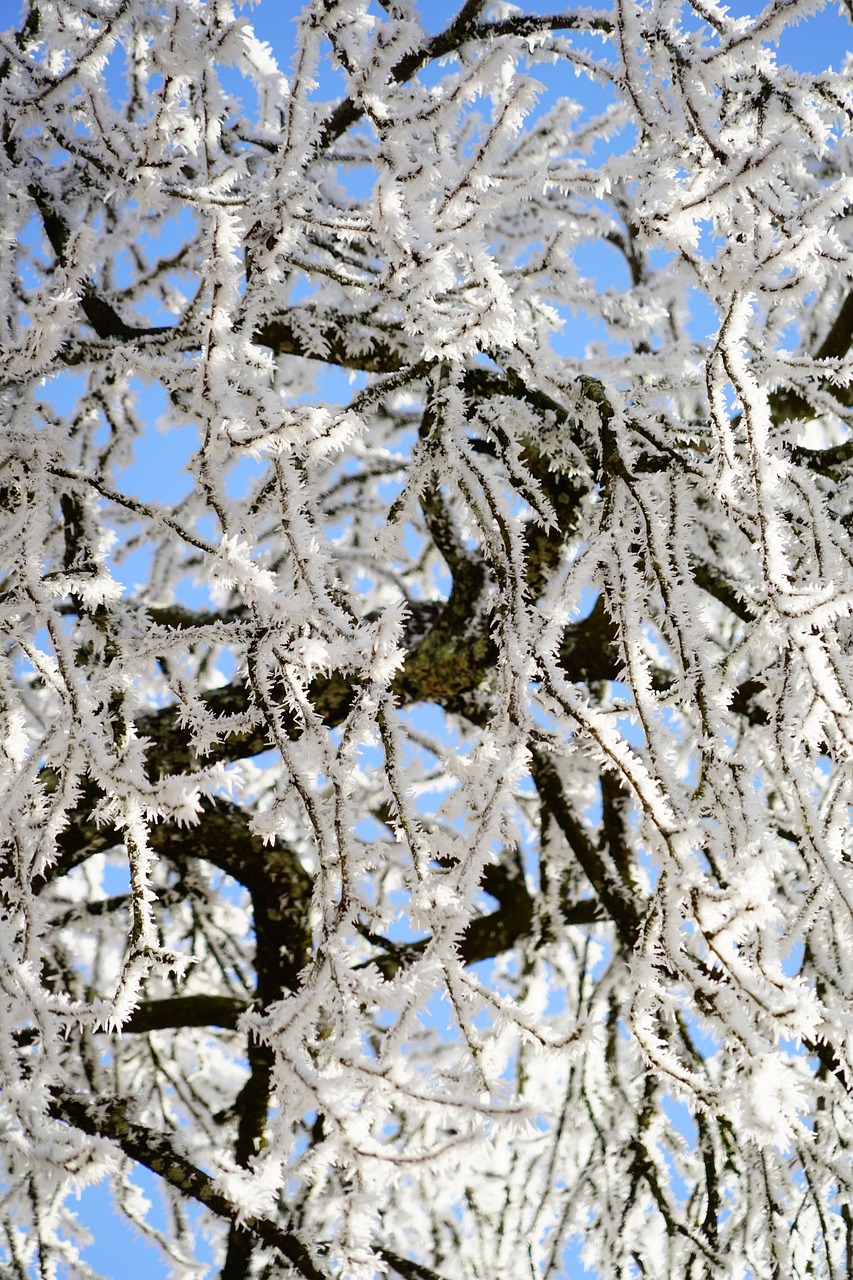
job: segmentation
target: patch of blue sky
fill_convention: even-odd
[[[518,850],[528,892],[535,896],[541,891],[541,875],[540,852],[538,833],[533,823],[528,820],[523,797],[528,797],[535,802],[537,794],[532,778],[528,775],[520,779],[516,784],[516,791],[520,796],[515,823]]]
[[[596,983],[604,974],[614,958],[616,951],[610,932],[609,923],[604,922],[599,926],[595,926],[597,937],[591,942],[592,952],[592,958],[587,961],[590,981]]]
[[[397,945],[404,945],[419,941],[424,937],[423,933],[413,928],[410,915],[411,905],[411,894],[409,889],[391,889],[388,894],[388,899],[391,906],[397,908],[393,918],[385,929],[384,934],[387,940]]]
[[[353,203],[369,199],[372,193],[379,175],[379,170],[371,164],[358,160],[343,163],[338,166],[337,176],[342,189]]]
[[[135,400],[135,415],[146,427],[136,438],[133,445],[133,459],[116,470],[117,485],[125,495],[148,501],[155,500],[165,505],[177,504],[193,490],[194,482],[188,471],[188,466],[199,445],[200,438],[197,426],[189,421],[160,428],[166,406],[166,392],[160,383],[144,383],[134,378],[130,384]]]
[[[18,248],[24,251],[19,254],[19,269],[22,285],[31,290],[40,286],[44,278],[41,268],[46,267],[53,257],[49,250],[40,217],[34,213],[26,222],[18,236]],[[30,316],[22,313],[21,320],[25,327],[32,322]]]
[[[694,1146],[698,1141],[699,1133],[694,1113],[684,1100],[668,1092],[664,1092],[661,1098],[661,1107],[672,1127],[690,1146]]]
[[[826,755],[819,755],[814,761],[814,768],[824,779],[828,778],[831,774],[834,766],[831,758]]]
[[[227,469],[224,480],[224,486],[226,494],[229,498],[236,501],[245,498],[256,489],[258,481],[269,471],[269,461],[264,458],[255,458],[245,454],[235,460]]]
[[[646,737],[636,713],[632,711],[625,714],[617,716],[616,723],[622,737],[633,749],[642,750],[646,745]]]
[[[549,965],[544,965],[545,971],[547,975],[546,984],[547,993],[544,1006],[544,1012],[547,1018],[562,1019],[569,1010],[568,991],[559,981]]]
[[[42,679],[39,672],[28,654],[16,646],[12,651],[12,659],[14,678],[23,682]],[[34,656],[41,654],[53,654],[53,646],[50,636],[46,628],[42,627],[34,635],[31,643]],[[67,619],[60,617],[57,624],[67,631],[71,629],[72,623]]]
[[[460,792],[460,782],[448,775],[443,769],[429,775],[410,787],[410,794],[415,812],[425,817],[434,815],[451,794]],[[467,824],[465,815],[461,812],[452,819],[444,818],[445,823],[459,830],[464,830]]]
[[[418,1022],[424,1031],[434,1032],[449,1045],[457,1043],[459,1039],[459,1028],[452,1004],[444,987],[438,987],[422,1002],[418,1015]]]
[[[801,341],[802,335],[801,327],[798,318],[792,317],[786,324],[777,330],[775,337],[776,350],[783,355],[794,354]],[[813,295],[806,295],[802,302],[801,313],[806,314],[815,299]]]
[[[557,354],[566,358],[586,361],[599,351],[608,354],[628,354],[628,344],[620,340],[614,340],[610,328],[601,317],[592,315],[580,307],[570,307],[564,304],[552,304],[564,325],[552,335],[551,344]]]
[[[229,117],[246,117],[248,122],[256,118],[259,106],[258,95],[254,82],[246,77],[237,66],[220,64],[217,69],[220,88],[226,100],[226,112]]]
[[[376,493],[380,500],[390,508],[393,503],[403,491],[405,484],[405,479],[402,472],[398,475],[390,475],[376,482]],[[401,469],[405,459],[401,458]]]
[[[117,1212],[112,1201],[108,1183],[103,1181],[81,1192],[81,1209],[90,1214],[111,1215],[113,1220],[111,1233],[96,1238],[82,1254],[88,1264],[108,1278],[120,1275],[122,1280],[152,1280],[159,1275],[166,1276],[174,1273],[164,1252],[153,1239]],[[212,1275],[218,1242],[225,1229],[218,1221],[191,1202],[182,1206],[188,1239],[192,1240],[194,1258],[208,1269],[199,1275],[199,1280]],[[131,1181],[150,1205],[145,1218],[156,1231],[163,1232],[167,1229],[170,1213],[163,1199],[161,1178],[139,1165],[134,1165]]]
[[[710,1060],[720,1052],[721,1044],[713,1029],[705,1020],[701,1020],[686,1009],[682,1009],[681,1016],[692,1046],[703,1059]]]
[[[832,68],[838,70],[849,47],[849,19],[844,17],[842,4],[825,3],[804,20],[791,21],[778,39],[758,41],[762,45],[776,48],[778,65],[789,65],[793,70],[819,72]],[[706,31],[705,46],[711,48],[717,44],[717,36],[689,5],[683,5],[679,17],[680,26],[687,32]],[[727,0],[726,11],[731,18],[758,17],[767,6],[759,0]]]
[[[801,938],[791,942],[788,948],[782,955],[782,968],[786,977],[795,977],[801,972],[805,951],[805,942]]]
[[[583,118],[594,118],[605,112],[615,99],[612,88],[602,76],[593,75],[580,65],[567,59],[561,53],[543,49],[541,46],[530,51],[525,61],[533,77],[540,82],[544,91],[540,98],[549,104],[561,97],[577,102]],[[585,55],[591,60],[607,59],[609,51],[613,50],[613,44],[604,33],[563,31],[555,34],[563,48],[569,48]]]
[[[165,275],[178,297],[191,297],[196,291],[196,275],[182,266],[180,251],[196,237],[198,229],[197,216],[193,210],[184,205],[166,218],[158,218],[156,223],[144,218],[140,220],[139,248],[150,261],[160,262],[171,257],[175,265]],[[171,310],[166,308],[158,297],[146,289],[136,301],[136,309],[149,325],[167,325],[173,322],[177,313],[177,308]],[[113,282],[120,287],[129,282],[117,279]]]
[[[661,1107],[669,1122],[672,1131],[683,1139],[686,1148],[695,1148],[698,1141],[698,1128],[688,1106],[680,1099],[669,1093],[664,1093],[660,1099]],[[667,1144],[658,1141],[656,1148],[659,1157],[664,1163],[667,1173],[668,1190],[684,1208],[696,1190],[683,1176],[674,1152]]]
[[[357,752],[357,762],[359,768],[366,771],[383,768],[385,756],[384,748],[374,741],[361,743]]]
[[[235,676],[243,664],[243,659],[238,657],[227,647],[221,646],[216,649],[215,662],[209,674],[215,688],[229,683]],[[239,765],[233,766],[239,770]]]
[[[587,1277],[591,1280],[602,1280],[602,1273],[587,1264],[583,1257],[584,1249],[581,1232],[574,1231],[567,1239],[560,1252],[561,1262],[558,1276],[571,1277],[575,1280],[582,1280]]]
[[[800,1040],[783,1036],[778,1039],[778,1047],[780,1051],[789,1061],[795,1059],[801,1060],[806,1059],[812,1066],[812,1070],[817,1070],[819,1062],[818,1058],[811,1058]],[[808,1124],[810,1118],[805,1114],[801,1114],[800,1119]]]
[[[105,853],[102,869],[101,882],[105,896],[112,897],[130,893],[131,885],[129,864],[123,847],[119,846],[114,851]]]
[[[688,312],[688,330],[694,340],[701,342],[717,334],[722,318],[722,312],[704,292],[697,288],[691,287],[685,291],[685,302]]]
[[[617,247],[601,237],[587,240],[578,245],[573,254],[574,261],[580,273],[592,283],[597,293],[607,290],[622,292],[627,291],[632,285],[629,267],[624,256]]]
[[[101,73],[112,103],[116,109],[121,109],[129,103],[131,88],[129,70],[129,56],[121,41],[117,41],[110,51],[102,68]],[[162,88],[163,80],[162,75],[156,74],[152,77],[151,87],[155,92]]]
[[[788,64],[797,71],[823,72],[831,69],[840,70],[845,58],[850,52],[850,33],[849,18],[845,17],[841,4],[827,3],[807,20],[788,25],[776,45],[778,64]],[[743,0],[734,0],[728,6],[733,16],[756,16],[765,8],[762,4],[747,3]]]
[[[57,413],[66,413],[85,392],[89,377],[84,373],[62,371],[44,379],[39,387],[38,395],[40,400],[44,402]]]
[[[596,785],[595,798],[586,808],[583,813],[583,820],[586,827],[595,830],[600,826],[603,816],[603,803],[600,789]]]
[[[116,1263],[120,1258],[122,1280],[150,1280],[153,1268],[165,1268],[166,1264],[162,1250],[115,1208],[109,1181],[104,1179],[79,1193],[77,1211],[82,1221],[98,1222],[101,1229],[93,1233],[92,1243],[82,1249],[81,1254],[86,1263],[98,1273],[110,1278],[116,1274]],[[157,1193],[155,1184],[159,1179],[141,1166],[136,1165],[132,1181],[152,1204]]]
[[[143,537],[138,526],[133,525],[123,529],[124,539],[113,547],[107,556],[107,565],[112,580],[121,586],[123,599],[127,600],[137,597],[147,606],[163,605],[174,601],[176,594],[181,604],[189,608],[200,607],[197,601],[191,600],[190,594],[182,590],[160,594],[151,585],[155,554],[155,544]]]
[[[542,706],[539,699],[542,689],[541,683],[537,681],[532,681],[530,688],[532,696],[529,705],[529,713],[534,724],[541,730],[544,735],[551,735],[558,732],[558,722],[555,716]],[[565,734],[564,730],[560,729],[564,741],[569,741],[573,737],[572,733]]]
[[[698,234],[696,245],[696,251],[699,257],[707,261],[715,261],[721,252],[725,251],[727,243],[726,239],[715,227],[713,220],[709,219],[698,219],[695,224]]]
[[[357,838],[367,845],[376,846],[380,840],[388,840],[387,828],[381,820],[369,814],[358,819],[353,826],[353,831]],[[371,893],[375,893],[371,880]]]
[[[216,609],[216,602],[213,597],[209,580],[204,569],[200,567],[192,567],[179,577],[173,596],[183,605],[190,609],[194,609],[201,612]],[[211,536],[208,531],[197,529],[201,536]]]

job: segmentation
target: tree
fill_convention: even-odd
[[[310,0],[294,24],[295,47],[272,53],[228,0],[30,0],[17,29],[2,36],[2,718],[2,1275],[89,1277],[68,1195],[107,1176],[117,1205],[160,1243],[175,1276],[199,1276],[195,1237],[211,1230],[221,1278],[559,1276],[570,1238],[604,1277],[853,1276],[853,873],[853,635],[851,57],[840,73],[795,73],[777,51],[781,35],[816,9],[814,0],[775,0],[751,19],[711,0],[652,0],[543,14],[469,0],[430,34],[410,0]],[[194,431],[184,497],[129,483],[125,472],[155,413],[163,445]],[[156,1230],[132,1181],[140,1164],[160,1178],[169,1222]],[[559,336],[565,320],[592,326],[581,356]]]

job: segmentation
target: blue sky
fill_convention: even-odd
[[[122,1280],[164,1280],[170,1273],[158,1250],[129,1228],[111,1208],[107,1184],[86,1190],[81,1197],[82,1216],[94,1235],[94,1244],[83,1252],[89,1264],[105,1276]],[[128,491],[170,502],[186,491],[187,480],[180,471],[195,445],[195,432],[190,428],[165,435],[152,430],[141,442],[135,461],[121,477]],[[822,70],[838,62],[850,45],[851,26],[831,4],[811,22],[787,32],[781,44],[781,56],[799,70]],[[266,0],[249,13],[258,34],[274,48],[285,71],[289,65],[293,40],[293,21],[302,6],[287,0]],[[535,75],[546,83],[546,99],[564,89],[575,96],[584,94],[583,83],[565,68],[537,68]],[[440,30],[459,7],[445,0],[430,0],[424,6],[428,28]],[[22,8],[16,0],[0,0],[0,28],[17,26]],[[141,389],[140,407],[151,422],[159,415],[157,389]],[[133,1177],[155,1204],[158,1200],[156,1178],[139,1169]],[[565,334],[566,350],[576,349],[590,338],[582,322]],[[579,1261],[576,1248],[567,1251],[565,1275],[573,1280],[587,1274]],[[120,574],[131,586],[135,576],[144,577],[144,557],[125,565]],[[760,11],[761,5],[738,0],[729,7],[738,15]],[[68,395],[69,389],[56,386],[57,403]],[[597,265],[605,275],[608,268],[606,258]],[[334,375],[330,375],[327,388],[334,392]],[[330,97],[334,91],[334,78],[329,76]]]

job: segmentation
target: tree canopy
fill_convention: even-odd
[[[3,648],[0,664],[0,1243],[3,1277],[91,1278],[73,1192],[105,1178],[119,1209],[157,1242],[174,1277],[449,1280],[567,1276],[570,1245],[604,1278],[853,1276],[853,540],[853,247],[851,159],[853,57],[837,47],[819,74],[790,68],[779,43],[822,7],[813,0],[774,0],[751,17],[711,0],[615,0],[610,8],[531,12],[501,1],[467,0],[438,21],[412,0],[313,0],[281,22],[275,49],[255,33],[274,0],[252,13],[224,0],[31,0],[0,41],[0,521]],[[135,1182],[141,1165],[160,1181],[166,1216],[150,1212]]]

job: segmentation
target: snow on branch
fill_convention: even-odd
[[[810,0],[773,0],[753,16],[703,0],[654,0],[554,11],[467,0],[437,23],[415,0],[312,0],[300,8],[213,0],[26,0],[17,26],[0,33],[0,603],[0,1271],[92,1280],[72,1192],[107,1177],[116,1206],[187,1280],[204,1269],[195,1237],[209,1230],[219,1276],[431,1280],[570,1275],[574,1250],[603,1277],[841,1276],[853,1255],[853,840],[853,437],[852,85],[849,18]],[[137,1163],[163,1184],[165,1226],[132,1183]]]

